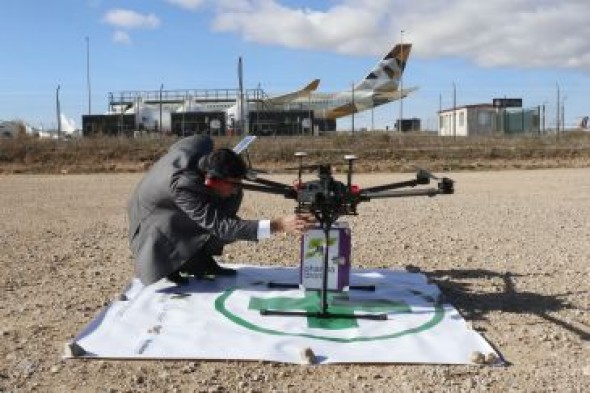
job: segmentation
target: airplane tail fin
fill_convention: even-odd
[[[310,93],[316,90],[319,85],[320,81],[320,79],[315,79],[302,89],[304,91],[307,93]]]
[[[393,49],[388,52],[369,73],[364,79],[355,86],[355,90],[371,90],[377,92],[390,92],[397,91],[400,78],[403,73],[413,45],[409,43],[395,45]]]

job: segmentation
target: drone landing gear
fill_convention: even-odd
[[[317,217],[324,232],[325,242],[325,246],[323,252],[323,275],[322,286],[320,290],[320,296],[321,302],[319,311],[294,311],[266,309],[260,310],[260,314],[264,316],[301,316],[326,319],[357,319],[380,320],[387,320],[387,314],[369,314],[341,313],[333,312],[328,310],[328,279],[329,251],[328,247],[330,230],[334,219],[325,217],[332,217],[331,215],[323,214],[318,214]],[[294,289],[300,288],[298,284],[286,283],[271,283],[267,284],[269,288]],[[375,291],[375,285],[367,285],[365,286],[349,286],[349,289],[363,290],[370,291]]]
[[[301,286],[299,284],[289,283],[280,283],[270,282],[267,284],[268,288],[275,289],[297,289]],[[352,285],[348,286],[349,290],[375,291],[376,289],[375,285]]]
[[[345,314],[335,313],[328,311],[310,312],[312,311],[290,311],[270,310],[264,309],[260,310],[260,314],[264,316],[301,316],[317,318],[330,319],[357,319],[380,320],[387,320],[387,314]]]

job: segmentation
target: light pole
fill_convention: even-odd
[[[403,128],[402,126],[403,114],[403,70],[404,59],[403,46],[403,38],[404,30],[400,30],[400,49],[401,47],[400,54],[401,59],[400,63],[401,65],[400,74],[400,101],[399,112],[398,131],[401,132]]]
[[[61,117],[60,102],[59,93],[60,89],[60,85],[58,85],[56,91],[56,105],[57,125],[57,139],[61,138],[60,137],[61,131]]]
[[[185,114],[187,111],[187,107],[188,99],[186,91],[185,93],[184,102],[182,116],[182,122],[181,126],[182,130],[182,135],[184,138],[185,134]]]
[[[354,94],[355,92],[354,85],[354,81],[352,84],[352,125],[352,133],[354,136],[355,128],[355,98]]]
[[[161,135],[163,133],[162,118],[162,92],[164,87],[163,82],[160,87],[159,94],[159,131]]]
[[[87,73],[87,79],[88,101],[88,115],[92,114],[91,113],[91,91],[90,70],[90,50],[89,37],[87,36],[85,37],[86,43],[86,47]]]
[[[438,130],[438,134],[440,137],[442,131],[441,129],[443,124],[441,118],[442,120],[442,93],[439,93],[439,106],[438,117],[436,127]]]
[[[457,86],[454,81],[453,84],[453,139],[457,139]]]
[[[556,109],[556,132],[557,136],[559,136],[560,128],[560,87],[558,83],[556,83],[557,90]]]
[[[308,95],[308,107],[309,127],[309,132],[310,136],[313,136],[314,134],[314,122],[312,119],[311,99],[311,91]],[[314,118],[316,117],[314,116],[313,116]]]
[[[545,134],[546,128],[546,105],[549,103],[546,101],[544,101],[542,105],[542,113],[541,118],[542,116],[542,133]]]
[[[561,109],[561,127],[562,131],[565,131],[565,102],[567,98],[567,96],[565,96],[562,98]]]

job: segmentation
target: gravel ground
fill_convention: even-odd
[[[354,365],[305,366],[259,362],[61,360],[64,345],[106,305],[120,293],[132,275],[132,263],[127,246],[125,204],[141,174],[37,176],[0,176],[0,261],[2,268],[0,283],[0,391],[5,392],[157,392],[376,391],[527,391],[585,391],[590,382],[589,306],[590,226],[590,169],[559,169],[551,170],[460,173],[450,175],[457,180],[457,194],[448,197],[377,200],[359,206],[360,216],[348,219],[353,231],[353,262],[356,267],[387,267],[398,269],[415,265],[434,279],[473,326],[503,354],[508,366]],[[239,243],[229,247],[224,261],[297,266],[298,243],[294,237],[279,236],[256,244]],[[293,211],[293,202],[272,195],[247,194],[241,215],[246,218],[269,217]],[[409,177],[398,175],[358,175],[356,180],[363,186]],[[285,181],[293,180],[291,176],[275,178]]]

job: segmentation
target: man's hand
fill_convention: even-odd
[[[307,230],[313,227],[316,221],[315,217],[311,214],[307,213],[305,214],[295,214],[286,216],[271,220],[271,233],[281,232],[298,235],[302,234]]]

